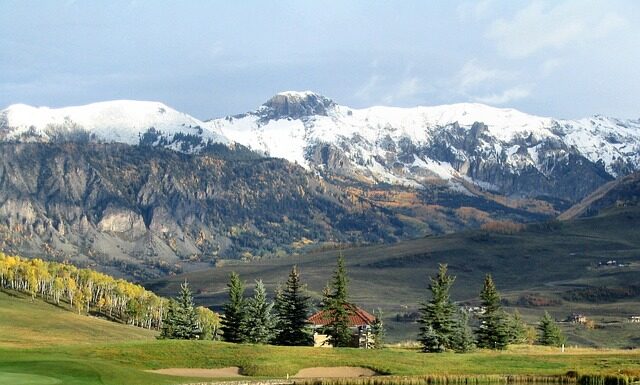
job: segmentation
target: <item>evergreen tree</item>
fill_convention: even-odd
[[[516,309],[513,315],[509,316],[509,344],[523,344],[527,343],[527,334],[528,330],[526,324],[522,318],[518,310]]]
[[[418,339],[422,346],[423,352],[442,352],[453,347],[453,339],[455,328],[455,305],[451,302],[449,292],[455,278],[447,274],[447,264],[440,264],[438,273],[436,277],[430,277],[429,289],[431,293],[431,298],[429,302],[424,304],[420,310],[421,316],[419,321],[421,325]]]
[[[545,312],[539,323],[538,328],[539,333],[538,338],[538,343],[542,345],[551,346],[560,346],[566,342],[566,338],[559,327],[549,313],[545,311]]]
[[[176,313],[177,315],[177,321],[174,327],[174,336],[178,339],[199,339],[200,331],[198,324],[198,314],[193,300],[193,296],[188,284],[186,281],[181,285],[181,289],[177,304],[178,304]]]
[[[436,350],[425,350],[426,348],[431,349],[435,349],[439,347],[444,346],[439,335],[435,331],[431,325],[423,325],[420,329],[419,341],[421,344],[424,352],[436,352]]]
[[[469,324],[469,317],[468,313],[461,310],[458,311],[458,316],[456,321],[455,330],[453,341],[453,348],[456,352],[460,353],[464,353],[472,351],[476,348],[475,339],[473,332]]]
[[[493,349],[504,349],[508,345],[509,339],[509,333],[506,315],[501,308],[501,300],[496,288],[493,280],[490,274],[486,274],[484,285],[480,295],[482,305],[484,309],[484,313],[479,316],[480,324],[477,334],[477,343],[479,347]]]
[[[186,280],[181,286],[181,290],[177,300],[171,299],[169,303],[166,318],[164,321],[160,337],[164,339],[198,339],[201,332],[198,321],[198,313],[194,305],[192,293]]]
[[[160,336],[157,338],[162,339],[174,339],[174,333],[175,325],[177,321],[176,317],[176,313],[177,303],[172,297],[169,301],[165,318],[163,321]]]
[[[329,338],[329,342],[335,347],[343,347],[352,345],[352,334],[349,329],[349,304],[347,301],[347,287],[348,281],[344,264],[344,257],[340,253],[337,263],[337,267],[332,279],[331,290],[325,298],[323,302],[323,309],[327,317],[329,317],[329,322],[326,328],[326,332]]]
[[[257,280],[255,285],[254,296],[247,301],[246,312],[246,316],[243,321],[244,337],[244,342],[262,344],[266,344],[273,340],[275,331],[275,318],[272,313],[273,303],[267,301],[266,290],[262,280]]]
[[[233,271],[230,275],[230,280],[227,286],[229,289],[229,301],[223,305],[224,316],[221,323],[222,325],[223,339],[228,342],[238,343],[242,342],[245,338],[243,331],[243,326],[245,322],[245,301],[243,295],[244,291],[244,287],[238,274]]]
[[[304,346],[313,345],[313,336],[308,322],[309,304],[310,297],[304,295],[304,286],[301,282],[297,267],[293,265],[286,284],[284,290],[280,288],[276,289],[275,304],[275,310],[277,317],[277,334],[275,342],[279,345],[296,346]]]

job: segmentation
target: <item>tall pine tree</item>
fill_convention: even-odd
[[[166,319],[163,324],[160,338],[177,339],[198,339],[201,332],[198,322],[198,314],[193,301],[193,296],[188,284],[186,281],[181,286],[181,290],[178,299],[170,301]]]
[[[421,316],[419,323],[421,324],[420,331],[418,338],[422,346],[423,352],[442,352],[453,348],[453,341],[455,330],[455,313],[456,309],[450,298],[449,291],[456,278],[447,274],[447,264],[440,264],[438,273],[436,277],[430,277],[429,289],[431,293],[431,299],[420,308]]]
[[[275,309],[277,317],[277,335],[275,341],[276,344],[290,346],[304,346],[313,345],[313,337],[308,320],[310,297],[304,294],[304,286],[301,282],[299,272],[294,264],[289,275],[285,287],[276,291],[275,304]]]
[[[254,296],[247,301],[246,312],[246,316],[243,321],[243,328],[244,342],[260,344],[267,344],[273,340],[275,331],[275,318],[272,312],[273,303],[267,301],[266,289],[261,279],[255,282]]]
[[[223,305],[224,316],[221,323],[221,329],[223,333],[223,339],[228,342],[239,343],[244,341],[245,337],[243,327],[245,323],[245,312],[244,287],[238,274],[233,271],[230,276],[230,280],[227,286],[229,290],[229,301]]]
[[[501,300],[491,275],[487,274],[485,278],[483,288],[480,294],[481,304],[484,309],[484,313],[479,316],[480,325],[477,331],[477,343],[479,347],[493,349],[505,349],[509,341],[509,329],[508,320],[504,312],[501,307]]]
[[[323,309],[329,321],[326,327],[326,332],[329,338],[329,342],[335,347],[343,347],[352,345],[352,334],[349,329],[349,322],[350,308],[347,299],[347,288],[348,282],[344,260],[344,256],[340,254],[337,261],[337,266],[332,279],[330,292],[326,296],[323,302]]]
[[[542,345],[551,346],[560,346],[566,342],[566,338],[559,327],[549,313],[546,310],[538,325],[539,336],[538,337],[538,343]]]

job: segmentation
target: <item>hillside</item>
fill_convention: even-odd
[[[109,342],[122,342],[134,340],[154,340],[158,332],[78,314],[38,299],[32,300],[30,296],[15,292],[8,292],[0,291],[0,331],[0,348],[21,348],[42,347],[58,345],[85,344],[84,345]]]
[[[350,281],[351,299],[369,311],[381,307],[387,318],[391,339],[415,338],[416,325],[394,322],[395,316],[413,313],[426,298],[427,276],[435,274],[438,263],[447,263],[451,273],[458,276],[453,288],[453,297],[456,301],[476,303],[484,275],[491,273],[510,308],[519,308],[529,322],[534,323],[545,309],[562,321],[570,312],[583,312],[603,322],[613,321],[620,322],[631,315],[640,313],[640,233],[640,208],[633,207],[610,210],[596,217],[564,222],[550,222],[529,226],[526,230],[512,234],[493,233],[479,230],[406,241],[395,244],[343,249]],[[298,264],[302,278],[317,301],[334,268],[338,250],[332,250],[250,264],[229,264],[218,268],[188,273],[145,284],[156,292],[167,293],[175,291],[179,283],[187,278],[198,293],[196,299],[203,304],[218,307],[226,300],[226,285],[230,271],[237,271],[249,286],[256,279],[261,278],[272,292],[277,283],[285,280],[291,264]],[[640,339],[640,327],[616,334],[615,341],[603,328],[586,338],[582,330],[568,330],[574,343],[605,346],[613,343],[618,346],[636,345]],[[624,262],[624,266],[599,266],[610,259]]]
[[[263,158],[238,146],[232,149],[220,145],[211,147],[199,154],[185,154],[157,147],[106,143],[1,143],[0,148],[0,250],[12,254],[26,255],[61,261],[68,260],[80,266],[90,266],[112,274],[140,279],[210,266],[223,259],[252,260],[300,252],[306,248],[341,243],[379,243],[476,227],[494,218],[525,221],[547,217],[556,212],[544,202],[512,200],[480,195],[472,196],[437,186],[430,189],[414,190],[406,188],[377,187],[343,180],[322,178],[282,159]]]
[[[640,201],[640,173],[634,173],[614,180],[603,185],[591,194],[561,214],[557,219],[564,220],[568,220],[583,216],[592,216],[597,214],[601,209],[613,206],[636,206]]]

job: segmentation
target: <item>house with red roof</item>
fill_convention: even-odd
[[[369,348],[373,347],[373,341],[372,326],[375,321],[375,316],[360,308],[353,304],[345,304],[344,306],[348,313],[349,327],[353,335],[353,347],[365,348]],[[332,347],[327,335],[324,332],[325,327],[331,323],[331,316],[326,311],[322,310],[307,318],[314,331],[314,346],[319,347]]]

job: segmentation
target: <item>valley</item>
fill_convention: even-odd
[[[564,320],[572,313],[582,313],[596,321],[602,328],[590,332],[581,325],[564,324],[570,344],[629,347],[637,345],[640,337],[640,327],[628,322],[628,317],[640,313],[640,294],[628,289],[640,287],[640,207],[606,209],[597,216],[564,222],[553,221],[530,225],[520,231],[506,231],[476,230],[400,242],[395,244],[338,249],[251,263],[229,261],[214,269],[200,270],[150,282],[145,286],[165,295],[176,292],[179,283],[187,279],[195,289],[198,302],[217,309],[226,299],[226,286],[230,271],[236,271],[249,286],[255,279],[262,279],[271,292],[284,281],[291,265],[296,264],[316,303],[320,300],[322,291],[331,276],[337,256],[341,253],[345,256],[349,275],[351,300],[369,311],[383,309],[389,340],[396,341],[416,338],[417,324],[410,322],[398,322],[403,316],[417,312],[420,304],[427,299],[428,276],[434,276],[439,263],[446,263],[456,279],[452,289],[453,300],[475,306],[485,273],[492,273],[508,310],[518,309],[529,324],[534,324],[546,309],[558,320]],[[610,260],[622,261],[624,266],[600,266]],[[600,297],[593,297],[592,293],[603,293]]]

